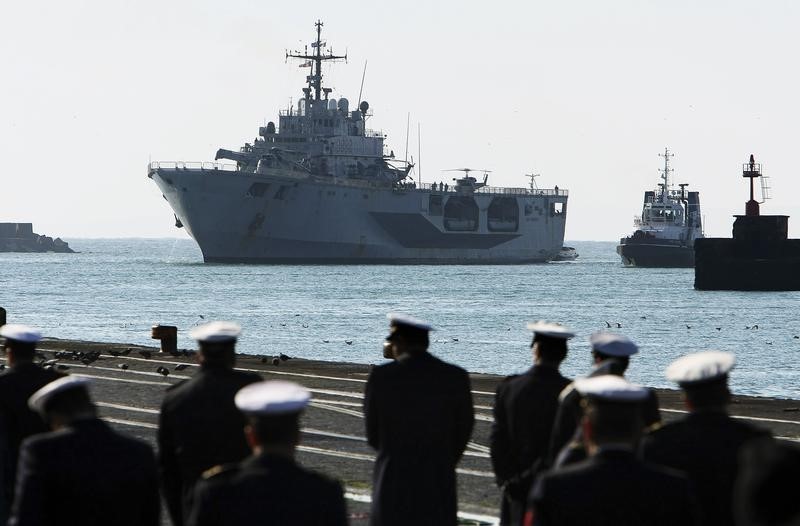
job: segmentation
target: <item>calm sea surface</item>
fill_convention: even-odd
[[[187,330],[204,320],[222,319],[238,321],[244,328],[238,350],[253,354],[286,354],[306,358],[372,363],[381,363],[381,343],[387,332],[386,311],[408,312],[430,321],[439,329],[432,336],[432,353],[472,371],[508,374],[522,371],[530,364],[528,320],[546,319],[563,322],[577,332],[564,368],[569,377],[583,374],[589,369],[588,335],[609,323],[641,345],[641,353],[633,358],[629,378],[656,387],[671,387],[662,374],[669,361],[685,353],[712,348],[736,352],[738,365],[732,376],[734,389],[740,393],[800,399],[800,320],[798,316],[800,293],[702,292],[693,290],[693,269],[623,269],[610,242],[573,242],[581,256],[576,262],[513,266],[258,266],[203,264],[199,249],[191,240],[96,240],[68,239],[78,254],[0,254],[0,305],[9,310],[9,321],[33,324],[52,337],[155,345],[148,332],[155,322],[179,326],[179,347],[192,348]]]

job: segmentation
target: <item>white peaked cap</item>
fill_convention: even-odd
[[[0,327],[0,336],[4,337],[4,338],[26,343],[36,343],[40,341],[41,337],[40,331],[32,327],[20,324],[7,324]]]
[[[527,324],[527,328],[537,334],[548,337],[563,339],[571,339],[576,335],[564,326],[558,323],[549,322],[542,320],[535,322],[531,322]]]
[[[617,333],[603,331],[599,331],[592,334],[589,339],[592,349],[605,355],[615,357],[627,357],[632,355],[638,353],[638,348],[635,343],[625,336]]]
[[[191,330],[190,336],[199,342],[222,342],[236,340],[241,333],[241,327],[237,324],[233,322],[221,321],[214,321],[199,326]]]
[[[735,364],[735,355],[729,352],[708,350],[683,356],[671,363],[666,370],[666,376],[668,380],[684,385],[713,380],[728,374]]]
[[[387,314],[387,318],[390,322],[391,325],[403,325],[426,331],[431,331],[435,330],[429,323],[409,315],[399,313],[391,312]]]
[[[307,406],[311,398],[310,392],[305,388],[297,383],[281,380],[259,382],[248,385],[238,391],[235,397],[235,404],[238,409],[247,414],[263,415],[267,416],[299,412]]]
[[[28,400],[28,405],[30,409],[38,413],[42,413],[49,400],[59,393],[72,389],[80,387],[86,387],[90,382],[90,378],[69,375],[49,383],[44,386],[34,393]]]
[[[622,402],[634,402],[643,400],[648,397],[649,393],[648,389],[642,386],[631,383],[619,376],[615,375],[604,375],[584,378],[579,378],[574,381],[574,386],[577,391],[584,396],[594,398],[611,401]]]

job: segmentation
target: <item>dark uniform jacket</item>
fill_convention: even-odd
[[[369,444],[378,451],[373,476],[373,498],[370,524],[374,526],[400,525],[431,526],[448,526],[456,524],[457,502],[455,467],[465,448],[470,436],[474,419],[469,377],[466,371],[424,352],[373,368],[366,386],[365,399],[366,433]]]
[[[558,406],[558,396],[570,382],[555,368],[543,366],[534,366],[524,374],[506,378],[497,388],[494,407],[494,418],[490,438],[491,459],[497,482],[503,490],[503,499],[501,507],[501,524],[521,524],[526,502],[534,477],[535,464],[540,463],[547,453],[553,424]]]
[[[690,487],[690,482],[681,474],[661,467],[646,464],[638,460],[631,451],[617,450],[601,451],[586,460],[542,475],[536,484],[531,495],[533,517],[527,516],[525,525],[550,526],[673,526],[698,524],[696,503]]]
[[[548,452],[547,465],[551,467],[564,465],[586,459],[587,455],[584,449],[582,438],[582,432],[579,424],[583,414],[581,406],[581,394],[571,385],[562,393],[554,424]],[[661,421],[658,399],[654,390],[650,389],[648,397],[642,405],[642,420],[645,430]]]
[[[706,525],[733,525],[732,494],[738,471],[738,457],[740,446],[755,438],[769,436],[769,432],[734,419],[721,412],[690,413],[685,419],[665,425],[643,438],[642,448],[643,458],[649,462],[660,464],[685,472],[693,482]]]
[[[216,473],[197,483],[192,508],[187,522],[188,526],[249,526],[253,525],[276,526],[343,526],[347,524],[346,508],[341,484],[300,467],[291,459],[266,454],[259,456],[253,456],[236,465],[223,467]]]
[[[161,407],[158,432],[159,464],[164,494],[174,526],[181,526],[186,513],[190,510],[193,487],[204,471],[214,466],[238,462],[250,455],[250,449],[244,436],[245,417],[234,405],[235,394],[244,386],[262,380],[257,374],[222,368],[201,368],[193,378],[169,388]]]
[[[31,395],[45,385],[63,376],[62,374],[51,370],[46,370],[33,363],[25,363],[16,365],[0,376],[0,463],[3,486],[0,498],[0,517],[4,515],[2,501],[8,506],[13,502],[13,491],[16,478],[16,469],[19,449],[23,440],[32,435],[48,431],[44,422],[38,414],[30,410],[27,403]]]
[[[100,419],[86,419],[54,432],[37,435],[26,440],[22,445],[16,494],[10,526],[78,525],[83,526],[158,526],[160,507],[156,462],[152,449],[144,442],[118,434]]]

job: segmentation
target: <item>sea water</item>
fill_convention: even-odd
[[[564,323],[577,333],[563,368],[569,377],[585,374],[590,368],[589,334],[598,330],[618,331],[632,338],[641,348],[633,359],[628,375],[632,380],[655,387],[671,387],[663,371],[672,360],[686,353],[708,349],[730,350],[737,355],[737,367],[732,374],[732,386],[737,393],[800,399],[800,321],[798,317],[799,292],[714,292],[693,290],[693,269],[655,269],[623,268],[610,242],[573,242],[580,256],[575,262],[501,266],[296,266],[203,264],[200,251],[192,240],[157,239],[67,240],[79,254],[0,254],[0,306],[7,308],[9,321],[36,325],[49,337],[156,345],[150,338],[151,324],[178,325],[180,348],[194,348],[188,330],[207,320],[233,320],[244,326],[238,349],[245,353],[270,356],[280,353],[303,358],[364,363],[382,363],[382,342],[387,332],[386,312],[405,312],[429,321],[438,329],[431,336],[431,352],[474,372],[510,374],[524,371],[531,363],[527,322],[542,319]]]

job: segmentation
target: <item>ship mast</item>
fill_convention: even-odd
[[[304,90],[306,100],[310,100],[310,93],[313,89],[315,102],[321,100],[323,91],[327,94],[330,90],[325,91],[322,86],[322,62],[326,61],[347,60],[347,55],[338,56],[333,54],[332,50],[324,54],[321,49],[327,46],[321,39],[321,29],[323,24],[319,19],[315,24],[317,31],[317,40],[310,45],[315,48],[310,55],[306,46],[303,52],[297,51],[286,52],[286,58],[295,58],[307,61],[301,67],[308,65],[312,67],[311,74],[306,77],[309,88]]]
[[[674,154],[669,153],[669,149],[665,147],[665,151],[664,154],[659,154],[659,156],[664,157],[664,170],[659,170],[662,174],[662,178],[664,181],[660,198],[661,203],[666,203],[669,190],[669,174],[672,170],[669,166],[669,160]]]

